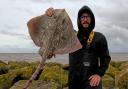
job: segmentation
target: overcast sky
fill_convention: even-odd
[[[96,31],[102,32],[106,37],[108,42],[110,52],[128,52],[128,0],[1,0],[0,3],[0,53],[7,52],[5,53],[16,52],[36,52],[39,50],[38,49],[35,45],[30,38],[29,33],[28,35],[28,30],[26,25],[27,21],[33,17],[43,14],[47,8],[51,7],[56,8],[65,8],[65,9],[68,13],[73,23],[75,29],[77,30],[77,15],[78,11],[83,5],[87,5],[91,8],[94,13],[96,20],[95,32]]]

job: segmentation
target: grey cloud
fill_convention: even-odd
[[[96,17],[96,30],[101,32],[105,34],[109,44],[110,50],[111,51],[119,51],[124,52],[122,51],[126,52],[127,51],[128,53],[128,45],[127,47],[128,43],[128,10],[127,12],[128,6],[128,0],[121,0],[123,1],[117,0],[106,0],[108,1],[104,0],[103,1],[99,0],[102,1],[97,4],[95,4],[94,12]]]
[[[112,0],[108,0],[104,2],[106,6],[101,6],[103,5],[96,6],[96,13],[98,17],[103,19],[103,21],[108,21],[112,24],[118,25],[119,26],[124,27],[128,29],[128,24],[127,26],[128,22],[128,11],[127,10],[128,6],[127,3],[128,5],[128,0],[124,0],[122,1],[118,0],[114,0],[110,1]]]
[[[23,13],[24,12],[26,14],[33,15],[34,14],[34,10],[33,12],[31,8],[19,7],[15,7],[14,9],[15,11],[19,11]]]
[[[102,24],[97,27],[98,31],[99,31],[105,34],[106,37],[108,41],[109,45],[110,51],[120,51],[121,52],[126,51],[127,53],[128,49],[128,45],[127,47],[128,43],[128,37],[127,33],[128,35],[128,30],[125,30],[127,29],[116,25],[113,25],[109,23],[105,24],[103,24],[102,26]]]
[[[39,48],[37,46],[33,45],[35,44],[31,41],[26,44],[25,45],[23,48],[22,44],[18,44],[20,45],[17,44],[13,45],[15,44],[11,45],[6,45],[0,46],[0,53],[31,53],[36,52],[37,53]]]
[[[104,33],[108,41],[110,50],[113,51],[127,51],[128,53],[128,46],[127,48],[128,42],[128,9],[128,0],[88,0],[67,0],[63,1],[59,0],[26,0],[21,4],[29,3],[29,5],[28,6],[24,5],[17,5],[22,1],[18,0],[16,0],[13,2],[17,1],[17,3],[14,3],[14,6],[12,5],[11,9],[7,7],[10,10],[14,9],[13,10],[15,11],[7,11],[11,13],[10,15],[9,15],[5,13],[6,8],[4,8],[3,13],[4,13],[2,16],[0,33],[2,34],[19,37],[22,39],[26,39],[27,41],[31,41],[30,44],[26,44],[29,45],[30,45],[30,49],[35,46],[32,42],[28,33],[25,32],[24,34],[21,29],[27,29],[25,28],[26,24],[23,23],[33,16],[40,14],[41,10],[43,10],[51,6],[60,7],[65,7],[68,12],[76,28],[74,29],[77,29],[76,18],[77,20],[77,13],[79,9],[80,8],[84,5],[87,5],[91,7],[96,17],[96,31],[100,31],[100,32]],[[13,15],[17,15],[14,20],[12,17],[11,19],[12,15]],[[11,22],[13,22],[8,24],[8,18]],[[21,21],[20,25],[19,25],[17,21]],[[16,29],[20,29],[18,33]],[[2,25],[3,21],[5,25]],[[11,2],[8,0],[7,0],[7,2]],[[4,18],[9,17],[6,19]],[[61,4],[59,3],[60,1],[61,3]],[[11,48],[12,50],[14,49],[12,48]],[[73,3],[75,4],[70,4]],[[6,15],[5,17],[3,16]],[[67,5],[68,4],[70,5]],[[21,12],[23,13],[20,13]]]
[[[10,29],[8,30],[18,28],[18,26],[14,25],[8,25],[7,23],[2,26],[6,29]]]
[[[24,35],[26,34],[21,34],[12,32],[4,31],[5,30],[0,30],[0,33],[6,35],[14,36],[18,37],[22,39],[30,40],[30,36]]]

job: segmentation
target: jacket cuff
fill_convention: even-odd
[[[95,73],[97,74],[101,77],[105,75],[103,74],[105,73],[98,71]]]

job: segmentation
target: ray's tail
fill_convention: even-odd
[[[44,69],[46,58],[44,57],[42,57],[42,59],[36,70],[31,77],[27,82],[23,88],[24,89],[28,89],[29,85],[33,82],[32,81],[36,79],[40,72]]]

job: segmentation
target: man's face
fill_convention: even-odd
[[[85,28],[88,28],[91,22],[91,16],[87,13],[83,13],[80,18],[81,25]]]

